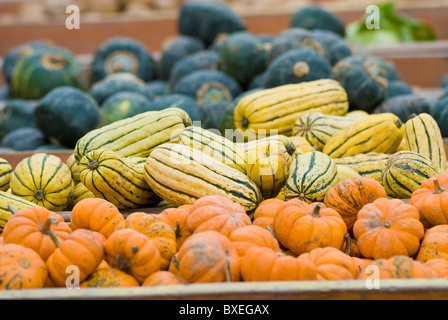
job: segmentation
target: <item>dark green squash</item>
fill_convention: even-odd
[[[219,56],[217,52],[210,50],[205,50],[189,55],[181,59],[174,65],[170,75],[169,83],[171,88],[173,88],[177,82],[185,76],[195,71],[203,69],[214,70],[218,70],[218,60]]]
[[[116,73],[132,73],[141,79],[146,82],[156,79],[157,75],[156,65],[152,54],[144,45],[144,44],[134,39],[126,37],[115,37],[110,39],[99,45],[95,54],[91,66],[91,82],[92,84],[105,78],[109,75]]]
[[[267,51],[264,43],[257,37],[248,32],[237,32],[228,36],[222,43],[219,49],[218,69],[230,75],[239,82],[242,87],[246,88],[255,76],[262,72],[266,69],[266,59]]]
[[[164,80],[154,80],[152,81],[147,83],[147,88],[149,92],[149,95],[154,98],[152,99],[157,99],[170,93],[170,88],[168,82]]]
[[[443,88],[448,88],[448,73],[447,73],[443,76],[441,86]]]
[[[413,92],[412,88],[406,83],[400,80],[393,80],[395,81],[390,81],[388,82],[388,86],[386,92],[386,98],[391,98],[396,96],[408,94],[412,94]]]
[[[330,58],[329,49],[327,43],[318,38],[314,37],[311,31],[301,28],[292,28],[286,30],[282,32],[273,40],[271,48],[267,56],[267,64],[268,66],[279,56],[293,49],[310,49],[316,51],[330,62]]]
[[[177,62],[181,59],[189,55],[200,51],[205,50],[205,44],[199,39],[195,37],[183,35],[180,35],[175,37],[165,44],[165,46],[162,51],[160,59],[158,63],[158,78],[164,80],[168,80],[170,76],[172,69]]]
[[[64,146],[57,145],[46,143],[48,144],[45,144],[41,145],[34,149],[34,151],[43,151],[41,152],[56,150],[66,150],[68,149]]]
[[[441,131],[443,137],[448,137],[448,95],[447,95],[437,100],[435,104],[432,108],[430,113],[434,119],[435,119],[438,124]]]
[[[82,66],[70,52],[62,49],[52,50],[38,52],[19,60],[14,69],[12,76],[12,80],[11,87],[14,98],[23,99],[36,100],[41,98],[54,88],[62,86],[70,86],[84,91],[88,88],[87,83]]]
[[[11,98],[11,94],[10,89],[8,86],[4,86],[0,88],[0,102],[3,101],[7,100]]]
[[[101,106],[101,108],[106,124],[109,124],[116,121],[131,117],[138,114],[148,111],[148,109],[150,102],[146,97],[138,93],[132,92],[122,91],[124,92],[119,92],[109,97]]]
[[[206,118],[205,110],[199,105],[195,99],[189,96],[182,94],[176,94],[174,93],[160,98],[151,102],[148,106],[148,111],[158,111],[163,110],[167,108],[174,107],[182,109],[186,111],[189,115],[191,120],[195,122],[205,122]]]
[[[310,30],[318,29],[329,30],[334,32],[338,34],[343,37],[345,36],[345,29],[343,21],[336,15],[329,11],[314,5],[310,5],[302,8],[295,12],[292,17],[291,22],[291,27],[302,28]]]
[[[181,7],[177,22],[178,22],[178,30],[181,35],[188,35],[196,37],[202,40],[207,46],[211,44],[219,34],[229,34],[234,32],[247,30],[244,22],[228,5],[219,2],[199,1],[186,1]]]
[[[14,68],[18,61],[25,57],[37,52],[44,51],[50,48],[54,48],[54,46],[51,42],[47,41],[43,41],[37,40],[39,41],[31,41],[20,45],[13,48],[8,51],[4,57],[3,66],[3,74],[7,84],[11,84],[12,76]]]
[[[241,86],[239,84],[234,78],[224,72],[211,70],[198,70],[184,77],[177,82],[173,88],[173,92],[183,94],[191,97],[197,101],[199,105],[204,106],[221,101],[231,101],[242,92]]]
[[[256,76],[254,78],[250,83],[247,89],[250,90],[261,88],[264,88],[266,75],[267,74],[267,70],[264,71]]]
[[[26,127],[36,127],[34,116],[35,104],[27,100],[15,99],[9,99],[11,100],[6,100],[3,108],[0,113],[0,138],[4,136],[10,132],[16,129]]]
[[[68,148],[73,148],[78,140],[87,133],[96,128],[102,124],[101,112],[99,107],[95,100],[88,94],[78,89],[69,87],[58,87],[49,92],[45,97],[40,100],[35,109],[34,115],[37,126],[45,135],[52,144],[64,146]]]
[[[3,137],[0,144],[0,147],[12,149],[16,151],[28,151],[33,150],[42,145],[48,144],[48,141],[43,133],[39,129],[27,127],[23,128],[16,129],[12,131]]]
[[[338,34],[334,32],[329,30],[315,29],[316,30],[311,30],[311,34],[313,38],[324,44],[328,49],[329,61],[331,65],[335,64],[339,61],[347,57],[352,55],[354,52],[353,45],[349,44],[345,39]]]
[[[225,101],[221,101],[216,103],[210,104],[204,107],[206,115],[206,119],[204,122],[203,128],[210,129],[217,129],[219,130],[220,123],[225,113],[229,106],[230,105],[231,105],[233,109],[233,102]]]
[[[306,49],[293,49],[277,57],[269,66],[266,73],[264,85],[265,88],[270,88],[277,87],[282,85],[312,81],[322,79],[332,78],[333,77],[330,63],[323,57],[314,50]]]
[[[127,91],[139,93],[151,100],[154,98],[148,89],[146,83],[142,80],[136,76],[130,73],[115,73],[117,74],[112,74],[94,84],[89,91],[90,94],[97,102],[100,106],[108,98],[114,94],[120,92]]]
[[[431,112],[431,105],[430,101],[423,96],[414,94],[407,94],[405,95],[401,95],[389,98],[383,101],[379,106],[374,109],[373,113],[392,113],[399,117],[404,124],[409,118],[412,114],[429,113]]]

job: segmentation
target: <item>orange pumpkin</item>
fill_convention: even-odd
[[[256,225],[265,228],[269,226],[273,230],[273,221],[276,214],[279,208],[286,202],[280,199],[273,198],[262,201],[256,209],[254,213],[254,218],[253,225]]]
[[[347,232],[347,228],[339,213],[335,210],[330,208],[326,208],[323,203],[315,203],[309,204],[298,199],[293,199],[286,202],[279,210],[274,220],[274,231],[277,238],[281,244],[298,255],[320,247],[332,247],[340,249],[345,241],[344,236]]]
[[[360,272],[372,263],[375,260],[369,259],[360,258],[356,257],[353,257],[353,262],[355,266],[358,270]]]
[[[424,264],[428,267],[440,278],[448,278],[448,260],[442,259],[430,259]]]
[[[421,262],[425,262],[431,259],[443,259],[448,260],[448,225],[439,225],[431,228],[427,230],[423,238],[420,248],[415,259]]]
[[[310,262],[306,261],[301,261],[297,258],[271,249],[267,247],[251,247],[246,253],[241,262],[241,273],[243,281],[285,281],[308,280],[316,280],[316,271]]]
[[[264,247],[268,247],[272,249],[277,252],[281,252],[278,241],[274,236],[268,229],[253,225],[249,225],[233,230],[231,234],[229,235],[229,239],[232,243],[236,250],[240,258],[243,258],[248,249],[255,246]]]
[[[57,248],[46,262],[49,274],[54,284],[58,287],[65,287],[67,279],[73,274],[67,272],[67,268],[71,266],[76,266],[78,273],[78,279],[81,283],[92,273],[97,269],[104,257],[104,243],[105,237],[99,233],[85,229],[76,229],[65,241],[61,242],[51,234],[53,240],[56,244]]]
[[[136,287],[141,286],[135,278],[128,274],[115,268],[110,267],[110,266],[104,259],[94,272],[84,281],[80,285],[81,288],[97,287],[106,288],[131,287]]]
[[[163,262],[158,249],[154,243],[148,237],[134,229],[127,228],[115,231],[107,240],[105,244],[106,254],[106,261],[113,267],[130,274],[141,284],[148,276],[155,272],[160,270]]]
[[[359,270],[354,263],[353,258],[344,253],[338,249],[330,247],[325,248],[317,248],[307,253],[300,255],[297,259],[300,261],[306,261],[311,263],[316,273],[316,280],[356,280],[359,274]]]
[[[420,241],[424,235],[424,228],[422,224],[419,220],[419,214],[416,208],[410,205],[406,204],[401,200],[397,199],[380,198],[371,203],[366,205],[359,211],[356,223],[354,224],[353,233],[362,256],[366,258],[381,259],[389,258],[396,255],[413,256],[418,252],[420,245]]]
[[[119,222],[124,221],[124,218],[116,206],[106,200],[98,198],[88,198],[82,200],[75,205],[72,210],[70,220],[70,224],[73,231],[79,229],[86,229],[101,233],[107,238],[112,234]]]
[[[386,197],[386,192],[383,186],[376,180],[366,177],[356,177],[351,179],[345,180],[339,183],[334,187],[329,190],[324,199],[324,202],[327,207],[335,209],[339,213],[346,224],[348,231],[351,231],[356,220],[359,210],[365,205],[379,198]]]
[[[51,254],[55,251],[56,247],[50,236],[50,231],[54,232],[57,237],[62,241],[68,238],[72,231],[69,225],[65,222],[61,216],[43,207],[38,206],[21,210],[15,213],[6,224],[2,233],[5,243],[12,243],[19,244],[32,249],[39,254],[45,262]]]
[[[385,279],[399,279],[422,278],[432,278],[438,276],[428,266],[423,263],[416,261],[409,257],[398,255],[385,259],[379,259],[372,262],[369,267],[362,270],[361,271],[358,279],[365,279],[377,275],[380,280]]]
[[[448,173],[442,173],[437,177],[431,178],[423,182],[420,188],[414,191],[411,196],[410,203],[412,205],[418,209],[422,221],[425,221],[425,226],[428,227],[444,224],[448,224]]]
[[[155,286],[172,285],[176,285],[185,284],[186,282],[182,279],[171,272],[167,271],[159,271],[154,273],[147,278],[145,280],[142,285],[143,286]]]
[[[217,231],[227,236],[235,229],[246,225],[250,225],[251,221],[244,208],[239,204],[226,197],[218,195],[214,195],[212,196],[207,196],[197,199],[190,208],[189,213],[186,219],[186,228],[192,234],[207,231]]]
[[[162,260],[162,269],[167,269],[170,261],[177,250],[176,235],[174,229],[168,224],[158,215],[141,212],[136,212],[131,214],[123,221],[118,224],[116,230],[128,228],[134,229],[145,235],[153,241],[160,253]]]
[[[179,248],[185,240],[187,238],[191,235],[189,231],[185,228],[186,222],[186,218],[188,215],[191,205],[183,205],[176,208],[170,208],[166,209],[159,214],[160,218],[167,223],[175,230],[177,247]]]
[[[17,244],[0,244],[0,290],[11,289],[28,289],[43,288],[46,282],[48,275],[48,271],[45,263],[37,253],[33,250]]]
[[[206,231],[194,234],[187,239],[173,258],[170,265],[169,271],[189,283],[227,282],[240,280],[240,267],[238,253],[228,238],[222,234],[216,231]]]

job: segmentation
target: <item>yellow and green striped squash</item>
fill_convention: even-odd
[[[13,215],[8,206],[12,206],[15,210],[19,211],[24,209],[37,206],[35,203],[28,201],[21,197],[13,195],[9,193],[4,191],[0,191],[0,233],[2,232],[5,225],[8,222],[9,218]]]
[[[361,176],[371,178],[382,184],[382,171],[386,166],[390,156],[389,154],[371,153],[365,154],[360,154],[349,157],[336,158],[334,160],[338,167],[347,167],[358,173]]]
[[[7,191],[9,188],[12,171],[12,167],[10,163],[5,159],[0,157],[0,191]]]

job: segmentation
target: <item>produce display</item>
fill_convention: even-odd
[[[378,267],[380,279],[448,278],[448,210],[445,205],[448,190],[447,157],[444,144],[448,103],[446,96],[435,102],[418,96],[386,59],[354,52],[344,36],[344,25],[332,13],[308,7],[292,16],[291,29],[270,38],[248,32],[243,20],[224,3],[188,1],[180,9],[178,27],[180,35],[167,43],[159,59],[134,39],[115,38],[100,44],[93,58],[90,79],[81,72],[75,57],[62,48],[37,42],[12,49],[3,67],[10,90],[0,117],[1,146],[7,150],[34,151],[15,165],[0,157],[0,270],[0,289],[64,288],[68,282],[67,266],[79,267],[79,288],[143,287],[173,285],[188,286],[200,283],[271,281],[321,281],[366,279],[368,266]],[[66,161],[42,148],[51,144],[71,152]],[[147,208],[159,208],[158,213],[145,213]],[[25,47],[28,54],[17,54]]]

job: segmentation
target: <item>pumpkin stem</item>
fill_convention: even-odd
[[[345,249],[345,254],[350,255],[351,251],[351,238],[349,233],[345,233],[344,236],[346,246]]]
[[[51,239],[58,249],[60,247],[61,243],[61,242],[54,232],[51,228],[51,224],[56,225],[58,224],[58,220],[55,217],[51,216],[46,219],[44,223],[40,226],[39,231],[44,234],[47,235],[49,235]]]
[[[176,239],[178,239],[182,237],[182,231],[180,227],[179,221],[177,219],[176,222],[176,227],[174,229],[176,237]]]
[[[317,203],[313,209],[313,210],[314,211],[310,212],[310,215],[316,218],[317,218],[321,217],[320,213],[320,209],[324,206],[323,205],[322,203]]]
[[[17,213],[17,210],[12,205],[8,205],[8,208],[11,214],[13,214]]]
[[[45,192],[42,190],[36,190],[33,194],[33,195],[36,199],[40,201],[44,199],[45,197]]]
[[[278,240],[278,239],[275,233],[269,225],[265,227],[267,228],[266,229],[273,235],[276,240]]]
[[[410,120],[416,117],[417,115],[414,113],[413,113],[407,118]]]
[[[233,280],[232,281],[232,276],[230,266],[230,259],[228,256],[225,263],[225,270],[226,278],[226,282],[232,282]]]
[[[446,187],[442,186],[441,187],[437,178],[434,178],[433,180],[435,188],[434,192],[432,193],[435,194],[439,194],[445,191],[446,189]]]
[[[93,169],[97,169],[99,165],[97,160],[95,159],[89,159],[88,165],[90,169],[95,170]]]
[[[394,121],[394,122],[397,128],[401,128],[403,124],[401,120],[398,118]]]
[[[249,121],[245,118],[244,117],[240,120],[240,124],[243,129],[247,129],[249,125]]]
[[[286,147],[286,151],[287,149],[288,154],[293,155],[297,149],[297,148],[292,142],[290,145],[289,143]]]

